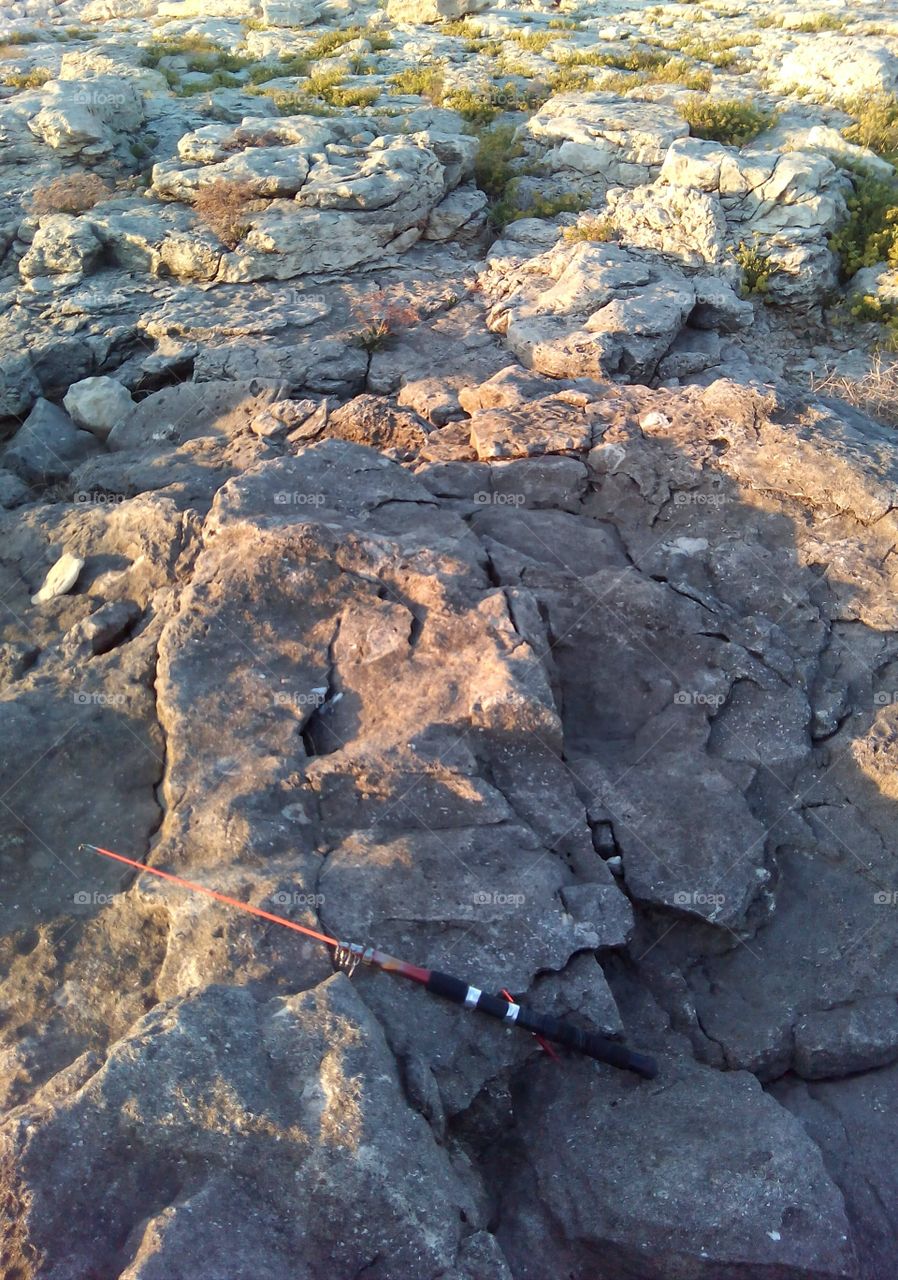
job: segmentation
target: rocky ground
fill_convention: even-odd
[[[21,0],[0,7],[0,1121],[0,1272],[5,1280],[550,1280],[893,1280],[898,1264],[894,1146],[898,1137],[898,879],[895,864],[898,740],[898,418],[889,346],[898,330],[898,12],[883,4],[631,3],[486,4],[486,0]],[[81,840],[108,846],[307,925],[468,977],[657,1055],[654,1082],[568,1055],[554,1062],[531,1040],[377,972],[334,973],[327,949],[76,850]]]

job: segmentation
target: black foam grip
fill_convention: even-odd
[[[468,984],[448,974],[437,971],[432,971],[426,985],[427,990],[460,1004],[464,1003],[468,990]]]
[[[613,1066],[631,1071],[647,1079],[653,1079],[657,1074],[657,1062],[649,1056],[630,1050],[624,1045],[547,1014],[542,1014],[522,1005],[516,1025],[554,1042]]]

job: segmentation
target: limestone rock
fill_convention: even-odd
[[[423,23],[433,23],[461,18],[469,14],[476,13],[488,7],[488,0],[388,0],[387,14],[393,21],[410,24]]]
[[[47,275],[64,275],[74,279],[90,273],[102,258],[103,246],[91,224],[83,218],[62,214],[55,214],[43,219],[27,253],[20,259],[19,270],[24,280]]]
[[[97,441],[89,433],[79,430],[68,416],[46,400],[38,399],[29,415],[2,454],[3,465],[28,483],[43,483],[65,479],[79,462],[97,449]]]
[[[75,383],[70,387],[64,399],[64,403],[76,426],[84,429],[104,441],[116,425],[125,421],[134,410],[134,403],[128,390],[120,383],[109,377],[95,377]]]
[[[688,135],[688,127],[680,115],[672,109],[600,92],[564,93],[553,96],[525,125],[527,134],[545,153],[545,163],[553,171],[569,170],[588,177],[599,177],[611,185],[634,187],[650,181],[657,173],[672,142]]]

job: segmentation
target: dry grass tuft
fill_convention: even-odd
[[[249,214],[261,207],[250,183],[220,179],[198,190],[194,202],[194,208],[200,218],[229,249],[234,250],[249,229]]]
[[[898,360],[887,361],[879,354],[875,354],[867,373],[858,378],[830,373],[824,377],[811,376],[811,388],[815,393],[828,395],[844,401],[849,405],[885,425],[898,427]]]
[[[104,180],[94,173],[82,172],[62,176],[35,190],[32,197],[31,206],[33,213],[40,215],[55,213],[78,214],[85,212],[112,196],[113,192]]]

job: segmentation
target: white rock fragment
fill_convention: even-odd
[[[50,569],[41,588],[32,598],[32,604],[40,604],[67,593],[73,588],[84,565],[84,560],[69,553],[65,553]]]
[[[99,376],[84,379],[72,385],[64,398],[65,407],[75,423],[101,440],[105,440],[116,425],[126,420],[134,409],[134,402],[127,388],[113,378]]]

